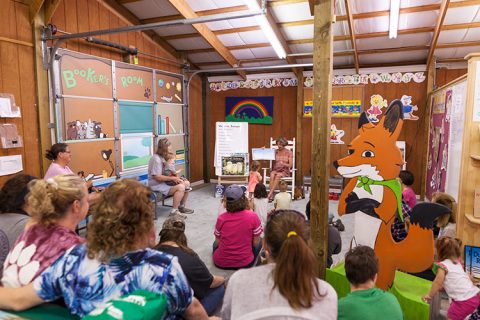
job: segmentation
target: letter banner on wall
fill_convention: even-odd
[[[332,117],[359,117],[361,113],[361,100],[331,100],[332,108]],[[304,117],[311,117],[313,108],[313,101],[304,101]]]

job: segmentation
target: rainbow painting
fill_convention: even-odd
[[[226,122],[247,122],[251,124],[272,124],[273,120],[273,110],[274,96],[266,96],[264,97],[226,97]]]

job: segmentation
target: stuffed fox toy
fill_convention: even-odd
[[[384,116],[376,126],[371,123],[363,112],[359,120],[359,135],[353,139],[348,147],[348,156],[333,163],[337,170],[344,178],[351,178],[343,191],[339,202],[338,211],[340,215],[355,213],[355,234],[351,245],[367,245],[373,248],[379,260],[379,271],[376,286],[385,290],[392,285],[397,269],[408,272],[420,272],[430,267],[433,261],[434,253],[433,221],[437,216],[451,212],[448,208],[432,203],[421,203],[414,207],[410,219],[410,224],[407,237],[402,241],[397,243],[392,239],[391,228],[396,216],[403,221],[402,206],[402,190],[397,178],[403,163],[401,153],[396,144],[403,125],[403,106],[400,100],[393,100]]]

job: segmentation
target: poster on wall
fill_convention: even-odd
[[[332,124],[331,126],[330,143],[333,144],[344,144],[344,141],[341,140],[345,133],[344,130],[337,129],[335,124]]]
[[[183,106],[179,105],[165,104],[161,103],[156,105],[157,113],[156,126],[157,130],[157,134],[161,135],[178,134],[184,134],[183,125]]]
[[[156,71],[156,101],[159,103],[168,103],[183,104],[183,78],[181,75],[175,76],[163,73],[160,71]]]
[[[264,97],[226,97],[226,122],[245,122],[253,124],[272,124],[273,116],[274,96],[266,96]]]
[[[332,100],[332,117],[360,117],[361,111],[361,101],[359,100]]]
[[[430,132],[428,150],[426,189],[426,197],[430,200],[434,192],[445,192],[445,188],[447,176],[448,159],[449,155],[448,151],[450,138],[450,123],[449,119],[452,108],[447,109],[446,104],[447,99],[449,100],[453,99],[451,90],[442,90],[432,95],[432,101],[433,111],[430,124]]]
[[[152,133],[134,133],[132,134],[121,134],[120,138],[121,146],[121,164],[122,172],[128,170],[136,169],[148,166],[148,162],[153,154],[153,138]]]
[[[332,117],[359,117],[361,113],[361,100],[331,100],[332,108]],[[303,117],[312,117],[313,103],[312,99],[304,102],[304,108]]]
[[[69,95],[91,97],[108,98],[112,98],[112,76],[111,61],[87,55],[72,52],[60,49],[58,53],[61,57],[59,62],[60,68],[60,82],[61,90],[63,95]]]
[[[88,104],[85,99],[63,98],[62,100],[64,130],[63,131],[64,135],[63,139],[67,141],[72,140],[97,139],[114,138],[114,127],[113,102],[104,100],[88,100]]]
[[[122,63],[116,63],[115,68],[116,88],[117,98],[121,100],[146,101],[154,101],[153,90],[153,73],[151,69],[141,69],[140,67]]]
[[[72,159],[69,166],[75,174],[83,170],[84,175],[94,174],[95,177],[110,177],[115,176],[115,152],[114,141],[109,139],[110,140],[100,140],[84,142],[85,141],[69,141],[69,148],[71,151]]]

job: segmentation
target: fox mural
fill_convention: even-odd
[[[395,217],[403,221],[402,204],[402,191],[401,186],[397,178],[403,164],[402,154],[396,145],[403,123],[403,103],[399,100],[393,100],[384,115],[377,125],[370,123],[364,111],[360,117],[358,127],[359,133],[348,146],[348,156],[333,162],[340,175],[350,179],[340,197],[338,211],[340,215],[355,213],[355,230],[352,245],[368,245],[374,249],[379,260],[379,271],[376,286],[385,290],[392,286],[396,269],[411,273],[420,272],[429,268],[432,264],[434,256],[434,238],[432,230],[434,218],[451,212],[448,208],[434,203],[421,203],[413,208],[410,219],[407,238],[400,242],[395,242],[392,237],[391,230]]]

